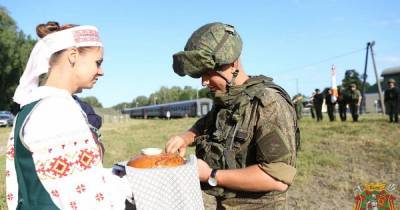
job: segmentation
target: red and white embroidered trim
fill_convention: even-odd
[[[86,186],[82,184],[80,184],[76,187],[76,191],[81,194],[82,193],[86,191]]]
[[[9,144],[11,145],[8,145],[7,149],[6,156],[9,160],[13,160],[14,158],[15,152],[14,148],[14,144]]]
[[[14,195],[12,193],[8,193],[7,196],[7,200],[13,200],[14,199]]]
[[[52,190],[51,192],[52,196],[57,197],[59,197],[60,196],[58,190]]]
[[[55,179],[65,177],[70,175],[77,171],[82,171],[87,170],[95,166],[101,165],[101,161],[100,154],[97,148],[86,148],[79,150],[75,151],[71,151],[71,153],[66,153],[61,156],[57,156],[50,159],[38,161],[35,163],[36,167],[36,171],[40,179]]]
[[[96,199],[99,203],[100,202],[104,200],[104,197],[102,193],[97,193],[96,195]]]
[[[97,31],[93,30],[76,30],[78,31],[74,31],[74,39],[76,43],[85,42],[100,42],[100,39]]]
[[[70,204],[71,209],[76,210],[77,210],[78,206],[77,208],[77,203],[75,201],[71,201]]]

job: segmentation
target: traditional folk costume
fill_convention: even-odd
[[[94,209],[124,209],[126,199],[129,194],[126,181],[112,174],[110,169],[102,168],[102,150],[98,142],[98,136],[90,128],[86,115],[70,93],[65,90],[46,86],[38,87],[38,76],[48,71],[50,56],[55,52],[71,47],[102,46],[96,28],[91,26],[79,26],[50,34],[39,40],[32,51],[26,68],[13,99],[22,106],[21,110],[18,114],[8,141],[6,164],[6,194],[8,209],[41,210],[66,209],[81,209],[85,210]]]

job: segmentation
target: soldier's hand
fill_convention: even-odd
[[[184,139],[180,136],[174,136],[170,138],[166,144],[165,149],[165,151],[168,153],[174,153],[179,152],[179,155],[183,157],[185,154],[187,145]]]
[[[196,159],[198,160],[197,163],[199,178],[200,181],[203,182],[207,182],[208,179],[211,173],[211,169],[212,170],[206,162],[200,159]]]

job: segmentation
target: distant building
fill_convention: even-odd
[[[379,96],[378,93],[366,93],[365,96],[365,109],[366,113],[377,113],[382,112],[381,107],[379,100]]]
[[[367,113],[371,113],[382,112],[381,107],[379,101],[379,96],[377,92],[373,93],[366,93],[365,96],[365,105],[366,105],[365,110]],[[383,83],[382,90],[383,91],[387,89],[387,81],[391,78],[395,79],[398,85],[399,83],[400,85],[400,66],[396,67],[393,67],[384,69],[381,74],[383,78]],[[382,96],[384,93],[382,92]]]
[[[383,89],[386,89],[387,87],[387,83],[388,79],[392,78],[396,80],[397,85],[400,84],[400,66],[396,66],[398,67],[393,67],[384,69],[381,75],[384,79],[384,85]]]

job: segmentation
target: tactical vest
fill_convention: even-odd
[[[196,150],[196,156],[208,163],[211,168],[218,169],[228,169],[243,168],[257,163],[256,158],[256,145],[253,137],[256,124],[258,120],[257,110],[266,88],[271,88],[276,90],[293,108],[294,106],[289,96],[284,89],[272,82],[271,78],[260,76],[252,79],[261,80],[254,85],[247,87],[242,92],[235,102],[228,107],[223,108],[215,106],[211,109],[212,116],[207,119],[204,135],[201,135],[195,138]],[[267,193],[261,193],[239,192],[221,187],[212,187],[205,183],[202,183],[202,189],[207,193],[219,197],[230,198],[239,196],[243,197],[247,196],[258,197]],[[292,116],[295,123],[296,139],[296,152],[300,145],[300,132],[297,126],[297,121],[296,116]]]

